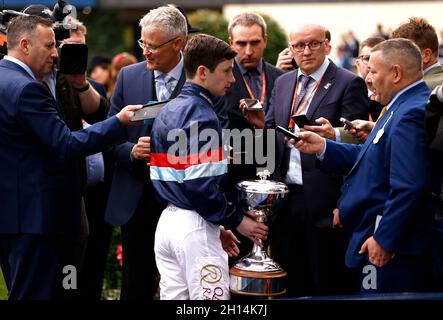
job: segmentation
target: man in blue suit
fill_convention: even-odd
[[[276,169],[273,178],[289,185],[290,192],[287,204],[275,218],[275,223],[270,229],[270,243],[273,256],[288,272],[288,295],[303,295],[348,293],[353,290],[351,281],[343,262],[346,243],[345,237],[332,229],[332,212],[339,198],[342,176],[328,174],[320,171],[317,159],[311,155],[303,155],[286,143],[282,134],[277,133],[275,144],[275,157]],[[266,127],[273,129],[277,126],[288,127],[295,131],[300,130],[291,119],[292,115],[305,115],[311,122],[322,117],[328,119],[334,126],[338,126],[340,117],[351,119],[367,119],[369,103],[366,86],[363,80],[350,72],[338,67],[326,57],[330,51],[330,45],[326,35],[326,29],[322,26],[307,24],[290,33],[290,48],[299,68],[280,76],[275,83],[270,108],[266,116]]]
[[[0,182],[0,199],[2,206],[0,213],[0,263],[7,285],[10,299],[50,299],[63,296],[62,280],[65,264],[65,258],[70,256],[72,249],[72,235],[79,234],[80,224],[80,206],[81,188],[75,168],[78,158],[94,153],[126,138],[122,125],[131,124],[132,111],[140,107],[128,106],[114,117],[73,134],[61,119],[57,105],[48,87],[43,84],[42,80],[53,68],[54,60],[57,56],[54,33],[51,21],[35,16],[21,16],[12,20],[8,28],[8,54],[0,63]]]
[[[116,164],[105,217],[106,221],[115,226],[121,226],[123,251],[123,273],[121,299],[151,299],[156,290],[157,286],[154,279],[157,272],[155,265],[154,250],[154,234],[158,219],[163,209],[155,197],[155,193],[149,177],[150,143],[150,134],[152,122],[139,127],[127,128],[127,142],[113,148],[112,156]],[[143,51],[146,61],[123,68],[118,77],[111,103],[109,117],[117,113],[127,104],[145,104],[151,101],[160,101],[173,98],[180,92],[185,80],[185,76],[181,51],[184,46],[187,35],[187,25],[185,17],[176,9],[172,7],[166,6],[149,11],[140,21],[141,37],[139,44]]]
[[[342,189],[343,194],[340,203],[339,220],[350,236],[350,241],[346,255],[346,264],[350,267],[363,267],[362,291],[390,292],[413,291],[420,291],[424,289],[425,265],[424,255],[426,251],[432,215],[426,205],[429,192],[429,165],[424,120],[425,108],[430,92],[422,78],[423,74],[420,50],[408,39],[392,39],[381,43],[372,49],[369,64],[369,77],[372,82],[377,101],[386,106],[386,110],[363,145],[340,144],[323,138],[311,132],[300,132],[301,141],[294,144],[302,152],[316,155],[321,159],[325,170],[333,170],[348,174]]]

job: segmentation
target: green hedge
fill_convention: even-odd
[[[198,10],[188,16],[192,26],[198,27],[202,29],[202,32],[215,36],[228,42],[229,35],[227,30],[228,22],[221,13],[211,10]],[[268,41],[266,51],[265,49],[264,56],[265,60],[272,64],[276,63],[279,54],[284,48],[288,46],[288,41],[285,33],[275,20],[264,14],[262,15],[266,22],[267,26]]]

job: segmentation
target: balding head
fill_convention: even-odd
[[[326,37],[326,33],[327,31],[325,27],[317,24],[304,24],[292,30],[289,35],[289,42],[291,51],[295,59],[301,70],[305,75],[309,75],[318,70],[325,60],[326,55],[330,54],[330,46],[329,41]]]

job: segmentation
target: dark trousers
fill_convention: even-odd
[[[79,281],[80,299],[89,300],[100,300],[102,292],[105,268],[112,235],[113,227],[104,221],[104,217],[109,189],[108,184],[103,183],[99,183],[94,185],[88,185],[85,190],[84,199],[89,229],[89,234],[81,276]]]
[[[382,267],[376,267],[369,263],[362,275],[362,282],[361,293],[417,292],[427,291],[427,267],[425,254],[415,256],[395,255],[387,264]],[[376,287],[371,283],[371,279],[376,283]]]
[[[157,291],[158,285],[154,251],[154,240],[157,223],[164,206],[160,205],[155,198],[155,193],[151,184],[146,186],[135,213],[127,223],[121,227],[123,254],[122,286],[121,295],[121,300],[151,300]]]
[[[68,265],[73,265],[77,271],[79,266],[75,264],[74,255],[77,236],[45,235],[32,235],[28,234],[20,235],[6,235],[0,235],[0,263],[8,290],[10,300],[46,300],[50,299],[61,300],[70,299],[75,289],[67,289],[63,288],[63,279],[67,276],[73,275],[73,273],[67,271],[63,274],[63,268]],[[71,280],[77,279],[77,272]],[[72,280],[67,282],[72,284]]]
[[[271,255],[287,272],[287,296],[346,294],[358,293],[360,286],[360,272],[356,269],[348,269],[344,262],[344,255],[347,245],[347,238],[344,233],[332,229],[332,218],[330,226],[317,226],[311,217],[303,192],[303,186],[291,186],[287,201],[271,221],[269,234]],[[332,216],[332,209],[330,215]]]

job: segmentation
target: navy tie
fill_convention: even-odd
[[[247,82],[253,94],[255,99],[261,99],[261,84],[260,86],[261,81],[259,72],[255,69],[249,69],[245,74],[247,77]]]

